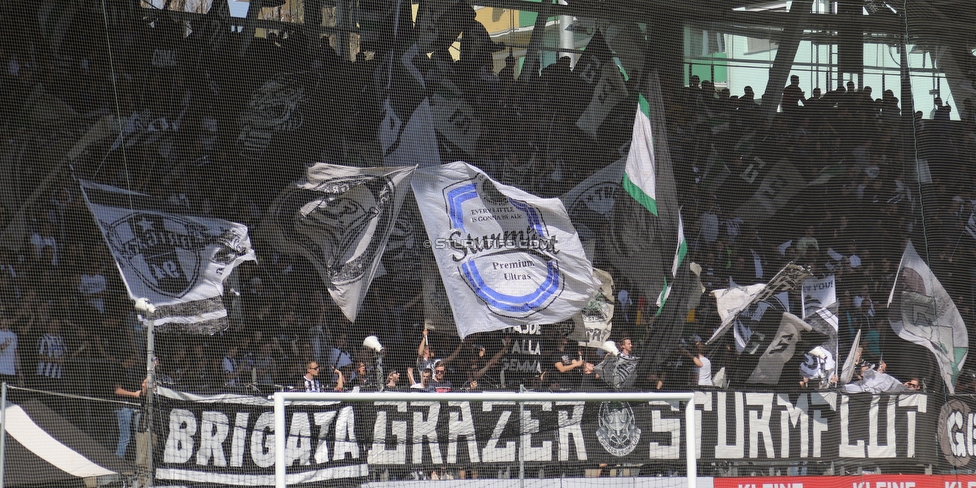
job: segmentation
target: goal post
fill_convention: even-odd
[[[275,487],[282,488],[287,487],[286,426],[286,405],[292,402],[326,402],[388,404],[392,402],[400,402],[436,404],[462,402],[469,402],[517,404],[520,410],[526,405],[541,402],[548,405],[557,404],[599,402],[610,402],[615,404],[676,402],[683,406],[685,468],[688,488],[696,488],[697,462],[695,407],[693,392],[524,392],[495,392],[422,393],[412,392],[332,392],[324,393],[302,392],[276,392],[273,396],[274,431],[285,435],[274,435],[275,457]],[[524,476],[524,462],[518,462],[520,469],[520,477]],[[519,461],[523,461],[524,449],[519,446]],[[634,413],[628,408],[631,418]]]

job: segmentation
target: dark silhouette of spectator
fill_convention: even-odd
[[[784,113],[790,115],[795,114],[797,109],[804,104],[805,100],[804,92],[799,86],[799,76],[795,75],[791,75],[790,80],[790,84],[783,89],[782,100],[781,105]]]

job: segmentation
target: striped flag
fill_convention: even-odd
[[[680,214],[680,210],[679,208],[678,221],[678,243],[674,260],[672,267],[672,276],[677,276],[678,270],[680,266],[687,254],[688,250],[683,229],[683,222]]]
[[[677,192],[668,145],[663,104],[659,95],[660,89],[656,73],[650,72],[644,77],[632,133],[632,139],[625,164],[621,186],[631,198],[615,198],[610,219],[609,232],[600,251],[618,271],[639,289],[643,295],[653,300],[658,298],[674,275],[672,268],[678,237],[678,217]]]
[[[667,323],[669,327],[655,327],[645,340],[641,352],[640,378],[659,371],[683,335],[689,297],[696,287],[688,267],[681,265],[685,247],[680,244],[680,213],[677,201],[677,192],[668,144],[664,105],[657,72],[651,70],[642,75],[630,146],[628,153],[621,185],[631,198],[615,198],[610,223],[610,230],[600,250],[619,273],[648,299],[667,298],[669,293],[678,298],[661,302],[659,323]],[[676,249],[678,266],[674,266]]]

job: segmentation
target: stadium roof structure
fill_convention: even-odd
[[[722,25],[724,30],[775,29],[790,24],[787,9],[794,3],[813,3],[809,0],[786,1],[692,0],[680,2],[657,0],[567,0],[561,4],[541,2],[537,0],[477,0],[467,2],[474,6],[540,12],[545,11],[551,16],[564,15],[617,21],[651,23],[664,18],[678,18],[689,22]],[[882,35],[899,36],[908,31],[910,41],[922,44],[958,47],[970,54],[976,49],[976,11],[970,2],[950,0],[843,0],[827,2],[831,4],[862,5],[864,15],[853,19],[848,15],[814,15],[804,19],[804,28],[808,34],[819,30],[836,31],[845,28],[853,22],[861,26],[865,35]],[[281,0],[253,0],[268,8],[282,6]],[[180,2],[155,0],[165,6]],[[334,1],[326,0],[321,2],[324,6],[335,5]],[[292,4],[307,3],[303,0],[289,0]]]

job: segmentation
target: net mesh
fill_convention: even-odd
[[[700,426],[699,474],[721,485],[748,476],[911,474],[967,475],[976,468],[973,432],[976,373],[966,362],[976,295],[976,62],[971,5],[943,0],[743,2],[544,1],[80,0],[72,2],[0,1],[0,357],[0,380],[8,386],[3,477],[8,486],[107,484],[270,484],[268,394],[296,390],[546,391],[695,390]],[[309,485],[354,477],[358,482],[443,477],[518,478],[675,476],[669,464],[554,457],[513,474],[511,462],[434,462],[426,436],[387,463],[339,463]],[[349,404],[357,421],[345,423],[367,459],[374,425],[437,436],[446,460],[451,426],[466,416],[458,405],[416,406]],[[642,454],[687,425],[667,406],[653,405],[608,410],[586,404],[582,446],[607,452],[597,434],[603,418],[636,419]],[[541,440],[560,447],[560,419],[576,414],[555,402],[523,417],[515,410],[470,403],[480,457],[501,415],[537,422]],[[337,407],[303,413],[312,437],[344,416]],[[514,419],[498,432],[498,442],[520,443]],[[51,436],[32,451],[24,432]],[[68,458],[100,467],[76,470]]]

